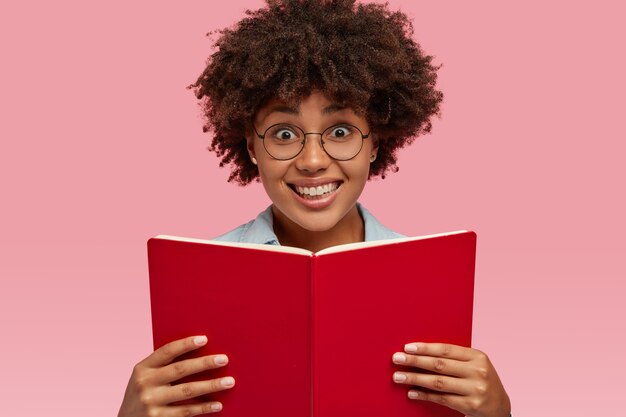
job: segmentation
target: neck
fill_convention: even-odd
[[[364,241],[364,223],[355,205],[338,223],[329,230],[321,231],[311,231],[303,228],[289,219],[272,205],[274,231],[281,245],[302,248],[314,252],[333,246]]]

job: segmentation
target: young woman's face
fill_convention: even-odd
[[[267,132],[262,141],[253,130],[247,136],[247,143],[250,156],[256,159],[262,183],[275,208],[291,221],[308,231],[323,231],[330,230],[353,209],[367,181],[371,161],[376,155],[377,150],[371,135],[362,141],[362,147],[353,159],[343,161],[335,160],[328,155],[322,147],[320,134],[307,134],[304,147],[298,155],[291,159],[285,160],[276,159],[270,155],[264,146],[263,141],[268,145],[271,137],[289,140],[294,134],[299,135],[301,131],[292,132],[286,125],[298,127],[305,133],[314,132],[321,133],[333,125],[339,128],[327,131],[333,138],[346,136],[349,128],[341,126],[351,125],[356,127],[366,136],[370,130],[365,118],[357,115],[349,108],[343,108],[333,103],[320,92],[314,92],[296,107],[290,106],[283,102],[276,100],[271,101],[257,112],[254,122],[254,128],[261,136],[269,127],[279,124],[278,128]],[[281,153],[283,149],[271,148],[270,144],[270,151]],[[332,152],[330,141],[325,146]],[[360,139],[362,133],[354,131]]]

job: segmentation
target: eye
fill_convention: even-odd
[[[345,125],[338,125],[340,126],[335,126],[329,129],[326,135],[335,139],[344,139],[348,138],[354,134],[355,128],[351,126]]]
[[[276,138],[284,140],[288,140],[292,139],[295,135],[294,134],[291,130],[285,129],[279,129],[274,135]]]
[[[295,127],[288,125],[278,125],[276,126],[270,127],[266,133],[272,139],[278,142],[289,142],[293,141],[298,140],[300,135]]]

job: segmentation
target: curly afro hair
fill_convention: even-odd
[[[356,0],[266,0],[266,6],[256,11],[246,10],[246,17],[231,28],[223,29],[214,45],[216,51],[208,58],[206,68],[196,82],[188,87],[194,91],[201,104],[205,118],[204,131],[212,131],[214,135],[209,149],[221,157],[220,166],[233,165],[229,180],[245,185],[258,178],[258,169],[250,160],[246,148],[245,133],[259,108],[273,98],[296,104],[317,89],[337,103],[350,108],[366,118],[379,144],[377,159],[370,165],[370,176],[384,176],[388,170],[397,172],[395,152],[409,143],[416,137],[431,130],[431,117],[439,114],[443,94],[435,88],[438,67],[431,64],[432,56],[425,55],[414,40],[412,23],[404,13],[389,11],[387,4],[356,4]]]

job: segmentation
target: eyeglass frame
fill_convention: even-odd
[[[338,161],[348,161],[353,159],[362,151],[364,140],[369,138],[371,131],[365,134],[356,126],[349,123],[340,123],[332,125],[320,132],[306,132],[298,125],[291,123],[279,123],[273,124],[266,128],[263,134],[259,134],[253,122],[252,125],[253,129],[258,138],[262,140],[263,146],[266,152],[275,160],[286,161],[296,158],[303,150],[306,144],[307,136],[311,134],[320,135],[320,146],[331,159]],[[277,158],[269,152],[265,144],[265,137],[268,131],[272,128],[281,125],[292,126],[298,129],[303,133],[304,137],[301,143],[301,148],[295,155],[289,158]],[[361,144],[358,151],[352,157],[345,159],[338,159],[329,154],[324,145],[323,135],[329,130],[333,128],[343,126],[349,126],[354,128],[362,135]]]

